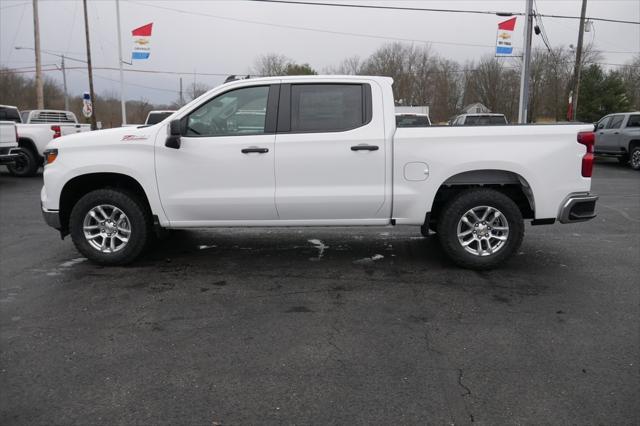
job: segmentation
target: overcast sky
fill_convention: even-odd
[[[193,82],[194,73],[246,74],[257,56],[268,53],[284,54],[297,62],[308,63],[319,72],[337,64],[344,58],[356,55],[365,58],[388,40],[404,39],[430,43],[433,50],[443,56],[462,62],[494,54],[497,23],[508,18],[491,15],[458,14],[359,9],[249,2],[242,0],[179,1],[175,0],[120,0],[120,7],[124,57],[129,59],[132,44],[131,29],[154,22],[150,59],[125,65],[126,69],[181,72],[185,86]],[[41,48],[81,59],[86,59],[82,0],[39,0]],[[34,67],[34,51],[14,50],[16,46],[33,47],[33,24],[31,0],[0,0],[0,65],[11,68]],[[118,66],[115,0],[88,0],[93,62],[96,68]],[[623,64],[640,51],[640,25],[594,22],[593,30],[585,34],[585,42],[592,42],[605,53],[602,62],[610,64]],[[179,75],[125,72],[126,98],[131,99],[145,98],[154,103],[169,102],[178,98]],[[348,3],[493,11],[524,12],[526,0],[480,1],[447,1],[427,0],[405,1],[343,0]],[[640,21],[640,0],[588,0],[587,16],[605,18]],[[577,42],[578,20],[544,18],[543,22],[552,46],[568,46]],[[581,0],[536,0],[539,13],[579,16]],[[68,71],[69,91],[79,95],[88,88],[85,65],[68,60],[67,67],[84,67]],[[119,90],[118,71],[94,70],[97,93]],[[522,46],[523,17],[518,17],[514,41],[515,46]],[[213,86],[222,82],[225,77],[196,75],[197,80]],[[54,69],[60,58],[43,53],[44,69]],[[542,40],[534,35],[533,48],[544,48]],[[62,81],[60,71],[48,71],[47,75]],[[334,33],[304,30],[290,27],[329,31]],[[349,33],[371,36],[345,35]]]

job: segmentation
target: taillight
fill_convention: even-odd
[[[53,125],[52,127],[51,125],[51,129],[54,133],[53,138],[54,139],[61,137],[61,127],[58,125]]]
[[[582,177],[590,177],[592,176],[594,160],[594,153],[595,133],[590,131],[588,132],[579,132],[577,136],[577,141],[581,144],[586,146],[586,152],[582,159]]]

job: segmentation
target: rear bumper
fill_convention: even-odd
[[[2,165],[11,164],[15,163],[16,159],[19,158],[19,148],[13,148],[8,150],[6,151],[8,152],[1,152],[5,150],[0,151],[0,164]]]
[[[45,223],[50,226],[58,230],[62,229],[61,228],[61,223],[59,213],[59,211],[50,211],[43,208],[42,209],[42,213]]]
[[[595,208],[596,202],[599,197],[591,194],[573,194],[566,198],[561,207],[558,219],[561,223],[570,223],[586,221],[596,217]]]

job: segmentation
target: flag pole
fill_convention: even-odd
[[[120,17],[119,0],[115,0],[116,5],[117,23],[119,58],[120,87],[121,108],[122,120],[122,125],[127,124],[126,117],[126,104],[124,92],[124,83],[123,64],[122,51],[121,34]]]

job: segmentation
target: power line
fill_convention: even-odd
[[[22,2],[24,3],[20,3],[12,5],[0,7],[0,10],[4,10],[16,7],[27,5],[30,2]]]
[[[350,8],[389,10],[414,11],[452,13],[477,14],[508,16],[523,16],[526,14],[519,12],[481,11],[475,10],[449,9],[426,8],[410,7],[388,6],[358,4],[336,3],[313,2],[290,0],[246,0],[248,1],[268,3],[274,3],[298,5],[313,6],[343,7]],[[640,21],[631,21],[606,18],[585,18],[592,20],[627,24],[640,25]],[[554,15],[546,14],[541,16],[560,19],[581,19],[577,16],[563,15]]]

